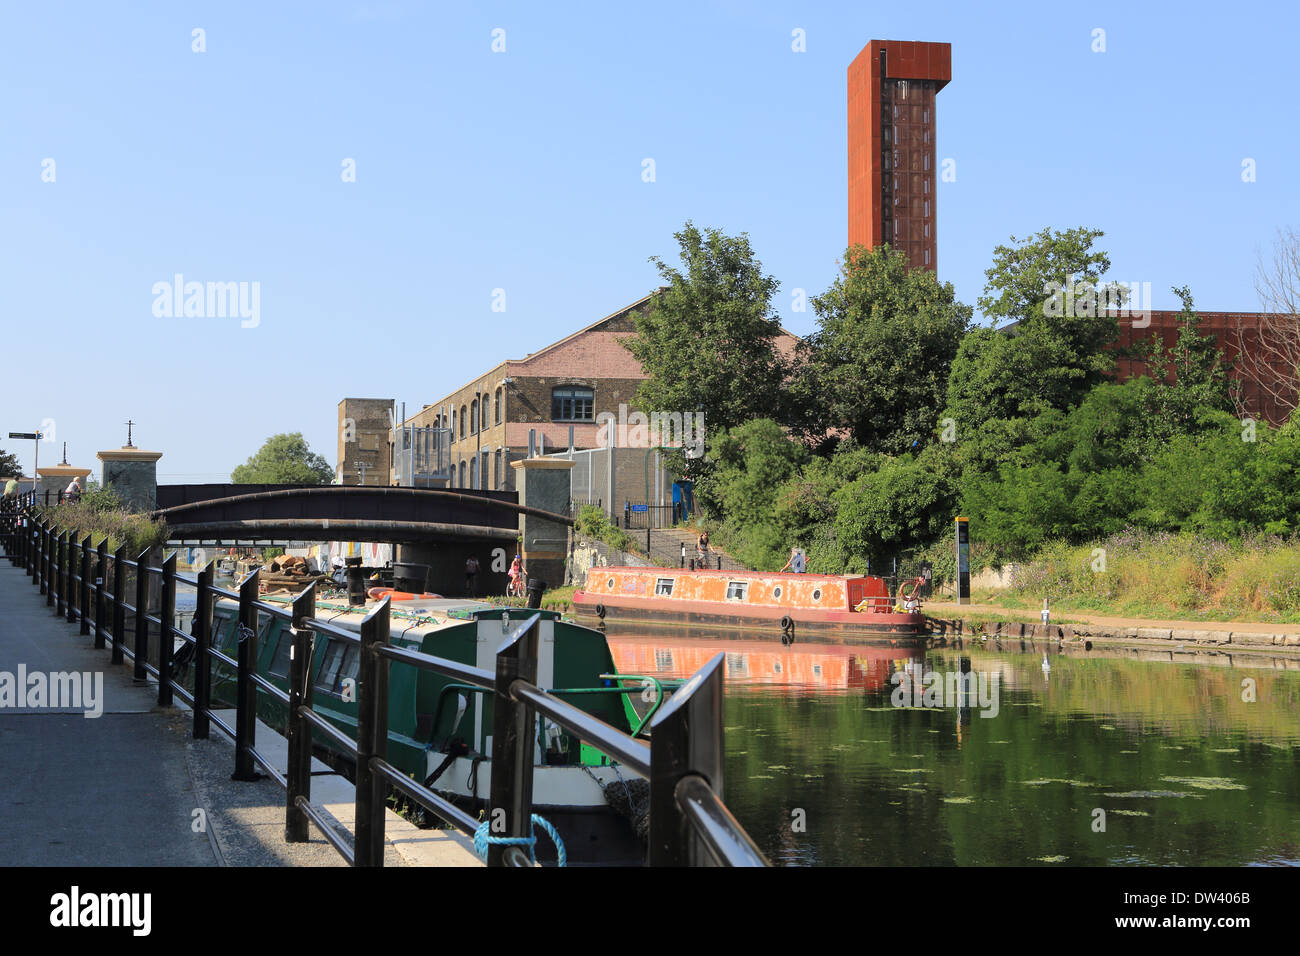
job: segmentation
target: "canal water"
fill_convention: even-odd
[[[676,640],[611,631],[610,641],[620,672],[686,677],[720,651],[727,655],[725,801],[774,864],[783,865],[1197,865],[1300,864],[1300,658],[1182,656],[1167,652],[1095,651],[1079,655],[1038,648],[901,650],[733,641]]]

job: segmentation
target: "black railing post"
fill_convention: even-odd
[[[81,544],[80,551],[80,586],[78,599],[79,631],[80,635],[88,635],[90,631],[90,616],[88,612],[90,605],[92,536],[87,534]]]
[[[687,775],[697,775],[704,778],[720,798],[723,791],[723,685],[725,654],[718,653],[670,698],[668,703],[654,718],[651,725],[651,772],[649,862],[651,866],[688,866],[711,865],[716,863],[682,812],[676,798],[677,784]]]
[[[44,523],[42,531],[43,537],[43,550],[45,589],[47,607],[52,607],[54,602],[54,549],[55,535],[53,530],[48,523]]]
[[[387,731],[387,662],[378,658],[377,647],[388,643],[390,624],[390,601],[386,598],[361,622],[357,698],[357,744],[355,824],[355,865],[359,867],[379,867],[383,865],[384,847],[384,820],[386,786],[382,777],[374,773],[371,764],[373,758],[383,759],[386,753]]]
[[[66,571],[66,542],[67,532],[61,532],[56,538],[53,553],[55,564],[54,580],[56,591],[56,599],[55,606],[56,616],[63,617],[65,613],[66,587],[65,575]]]
[[[489,820],[489,832],[493,837],[526,838],[531,835],[534,756],[535,714],[530,704],[514,700],[510,687],[518,680],[536,685],[540,615],[535,614],[522,623],[498,649],[496,656]],[[489,844],[487,862],[488,867],[515,865],[528,861],[518,847]]]
[[[173,690],[171,686],[174,637],[173,632],[175,615],[176,571],[177,554],[174,550],[163,562],[162,567],[159,618],[160,622],[159,679],[158,704],[162,706],[173,706]]]
[[[123,648],[125,637],[125,609],[124,605],[127,555],[126,544],[121,544],[114,553],[113,564],[113,595],[112,648],[111,663],[115,665],[123,664]]]
[[[37,583],[39,587],[39,593],[43,595],[47,593],[47,583],[45,577],[44,550],[44,522],[37,519],[34,523],[34,539],[36,574]]]
[[[315,618],[316,595],[314,582],[295,598],[292,608],[291,627],[292,645],[289,673],[289,710],[287,726],[286,810],[285,839],[291,843],[307,842],[309,838],[309,817],[298,805],[299,796],[309,803],[311,796],[311,726],[300,711],[312,705],[312,688],[310,679],[310,661],[314,635],[303,623]]]
[[[211,643],[213,595],[211,591],[214,578],[214,562],[209,562],[197,575],[196,608],[194,614],[192,631],[195,639],[194,666],[194,688],[193,737],[197,739],[208,739],[209,733],[210,684],[211,662],[208,651]]]
[[[101,541],[96,551],[95,590],[93,631],[94,635],[94,647],[102,650],[105,646],[105,640],[103,630],[105,607],[105,599],[104,588],[107,575],[107,546],[108,538],[104,537]]]
[[[76,552],[78,545],[74,534],[69,533],[65,574],[66,604],[66,620],[72,622],[76,620],[76,605],[79,595],[79,586],[78,575],[79,561]]]
[[[23,546],[24,566],[25,572],[28,577],[35,578],[34,543],[34,521],[30,513],[22,517]]]
[[[136,558],[135,599],[135,629],[134,666],[133,675],[136,680],[147,680],[145,665],[147,658],[148,625],[147,616],[149,601],[149,570],[148,561],[150,549],[146,548]]]
[[[252,753],[256,738],[256,711],[257,689],[251,678],[257,668],[257,635],[258,613],[253,604],[258,599],[260,569],[254,568],[239,584],[239,603],[237,664],[236,739],[235,769],[232,780],[251,781],[259,779]]]

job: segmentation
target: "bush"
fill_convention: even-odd
[[[608,516],[602,508],[592,505],[587,505],[582,507],[575,521],[575,535],[604,542],[612,548],[626,552],[637,551],[633,538],[621,529],[612,524]]]
[[[147,514],[128,511],[122,508],[120,500],[110,488],[83,493],[80,501],[66,502],[45,510],[44,515],[59,532],[67,531],[79,542],[89,535],[95,545],[106,536],[110,552],[125,544],[132,559],[143,550],[164,544],[168,536],[165,522],[160,519],[150,519]]]

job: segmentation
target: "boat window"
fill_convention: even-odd
[[[287,679],[289,675],[290,665],[290,656],[294,637],[288,627],[280,629],[279,638],[274,657],[270,665],[269,672],[271,676]]]
[[[654,654],[656,669],[662,671],[671,671],[673,668],[673,654],[671,650],[655,649]]]
[[[327,648],[322,666],[315,683],[315,689],[336,696],[342,696],[343,682],[350,678],[355,680],[359,667],[359,647],[340,641],[332,641]]]
[[[812,592],[812,597],[814,601],[820,601],[822,596],[822,591],[819,587]]]
[[[748,586],[748,582],[733,582],[728,583],[726,594],[726,600],[738,600],[742,601],[746,599]]]
[[[658,596],[671,596],[674,584],[674,579],[670,578],[659,578],[656,580],[655,593]]]
[[[615,585],[615,579],[611,576],[607,581],[606,588],[612,591]]]
[[[778,585],[773,590],[773,598],[778,599],[782,596],[782,587]]]

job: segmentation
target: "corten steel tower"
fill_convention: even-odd
[[[872,247],[885,243],[905,253],[911,268],[937,269],[936,209],[935,96],[951,79],[951,45],[947,43],[872,40],[848,67],[848,243]]]

